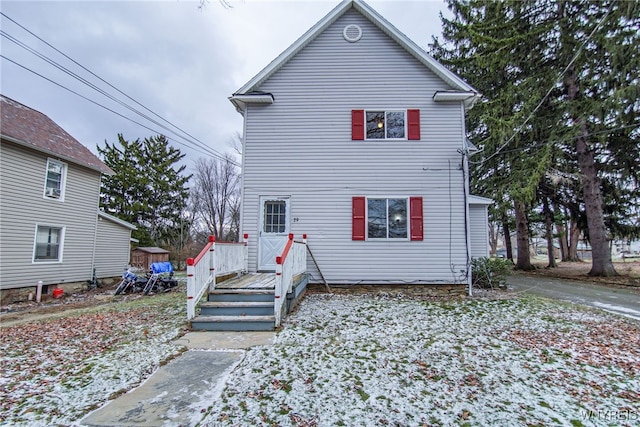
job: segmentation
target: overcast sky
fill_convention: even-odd
[[[216,0],[211,0],[201,11],[196,1],[21,1],[2,1],[0,50],[3,57],[0,64],[0,93],[47,115],[83,144],[96,153],[96,145],[116,142],[118,132],[128,140],[142,139],[162,132],[172,139],[172,144],[187,154],[187,164],[206,155],[183,144],[183,139],[141,117],[46,62],[12,40],[25,45],[169,127],[145,108],[167,120],[218,152],[231,152],[230,143],[235,133],[242,132],[242,118],[227,98],[248,81],[338,4],[340,0],[227,0],[233,7],[225,8]],[[435,0],[372,0],[367,3],[424,49],[441,30],[439,12],[448,13],[443,3]],[[21,67],[27,68],[53,81],[152,129],[147,129],[106,110]],[[25,28],[142,105],[138,105],[39,40],[20,26]]]

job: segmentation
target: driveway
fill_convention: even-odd
[[[531,277],[518,275],[508,277],[507,282],[510,288],[517,292],[525,292],[553,299],[568,301],[593,307],[635,319],[640,321],[640,294],[637,290],[614,288],[584,283],[577,281],[564,280],[545,277]]]

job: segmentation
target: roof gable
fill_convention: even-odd
[[[106,174],[113,174],[112,170],[106,165],[86,147],[74,138],[47,116],[10,98],[0,95],[1,124],[0,131],[2,138],[23,146],[29,147],[36,150],[97,171]]]
[[[319,35],[352,8],[356,10],[402,47],[455,90],[478,95],[478,91],[471,86],[454,73],[449,70],[429,55],[410,39],[364,2],[360,0],[345,0],[312,27],[295,42],[235,93],[231,98],[232,103],[238,95],[252,94],[259,90],[259,86],[276,72],[285,64]]]

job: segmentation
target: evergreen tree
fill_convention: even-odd
[[[640,6],[637,2],[550,1],[542,0],[528,2],[472,0],[468,2],[448,1],[454,16],[451,20],[443,19],[445,45],[434,39],[431,52],[483,92],[487,99],[470,111],[468,128],[473,140],[485,150],[475,163],[472,183],[489,198],[507,194],[514,202],[518,221],[526,221],[526,212],[517,212],[535,201],[536,188],[550,175],[559,173],[578,178],[579,191],[568,192],[574,185],[563,186],[563,197],[546,194],[556,204],[561,204],[570,211],[575,224],[585,212],[588,226],[585,230],[593,249],[592,275],[615,275],[610,256],[608,240],[613,235],[632,235],[635,229],[628,217],[638,204],[639,124],[639,86]],[[525,224],[516,224],[520,234],[526,232]]]
[[[106,142],[104,148],[98,147],[98,151],[104,161],[116,174],[103,178],[101,192],[101,207],[107,212],[119,218],[132,223],[139,228],[131,234],[144,246],[164,246],[176,241],[177,236],[184,236],[185,227],[190,224],[184,213],[187,203],[189,190],[186,186],[191,176],[184,176],[185,165],[177,165],[185,157],[179,150],[170,146],[166,137],[160,135],[142,140],[128,141],[119,133],[117,145]]]

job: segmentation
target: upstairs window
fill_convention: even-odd
[[[44,194],[44,198],[57,199],[62,200],[64,193],[64,187],[66,176],[66,165],[63,163],[52,159],[48,159],[45,183]]]
[[[352,110],[352,140],[383,140],[387,139],[394,140],[420,140],[420,110],[414,109],[407,110]]]
[[[61,261],[62,257],[63,227],[57,227],[38,225],[36,231],[34,254],[34,262],[57,262]]]
[[[405,111],[366,111],[366,139],[405,139]]]

